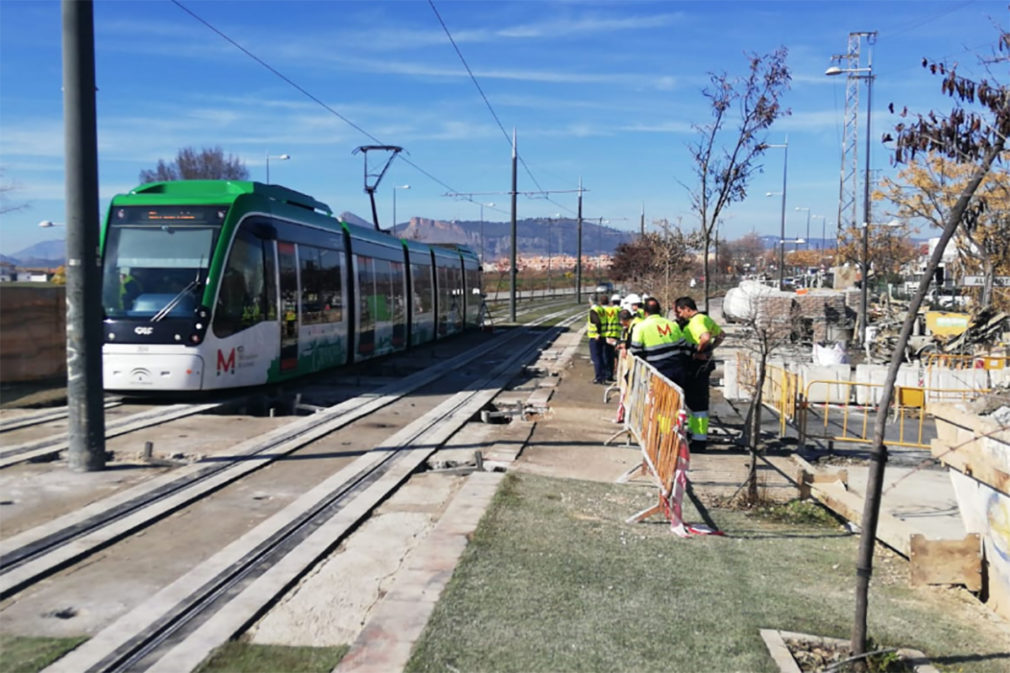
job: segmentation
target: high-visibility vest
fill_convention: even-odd
[[[670,366],[680,366],[690,355],[690,347],[679,325],[675,322],[668,320],[657,314],[649,315],[635,326],[632,332],[630,352],[662,370]]]
[[[619,318],[620,307],[615,305],[609,305],[602,308],[604,312],[604,322],[602,328],[602,333],[604,337],[616,339],[620,337],[621,329]]]
[[[589,339],[596,339],[600,337],[605,324],[604,315],[604,307],[594,304],[590,307],[587,319],[587,335]],[[594,323],[594,313],[597,319]]]
[[[708,332],[713,339],[723,332],[720,326],[711,318],[708,315],[698,312],[689,321],[687,326],[683,329],[685,337],[691,345],[697,346],[700,341],[702,335]]]

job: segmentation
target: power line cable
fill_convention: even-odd
[[[437,9],[433,0],[428,0],[430,6],[457,55],[484,102],[491,115],[502,132],[507,142],[511,145],[512,140],[490,102],[488,98],[462,53],[446,24]],[[517,158],[539,191],[545,191],[534,176],[531,170],[521,155]],[[574,212],[570,207],[551,200],[548,194],[547,200],[559,207],[564,208],[570,212]]]
[[[337,111],[262,59],[177,0],[171,0],[175,5],[215,33],[280,79],[292,87],[377,144],[382,145],[387,144]],[[402,161],[408,164],[433,181],[451,191],[458,191],[412,161],[398,154]]]

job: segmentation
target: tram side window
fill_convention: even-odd
[[[373,265],[373,259],[362,255],[357,255],[358,290],[359,294],[358,305],[359,316],[358,320],[361,331],[374,329],[376,319],[374,310],[375,302],[373,298],[377,291],[375,286],[376,274]]]
[[[431,267],[428,265],[411,264],[411,276],[413,287],[413,307],[414,315],[421,315],[429,313],[433,310],[433,305],[431,271]]]
[[[392,273],[390,261],[375,258],[374,262],[375,284],[374,293],[367,299],[370,303],[369,308],[376,322],[389,322],[392,317]]]
[[[265,242],[246,231],[240,230],[236,235],[220,285],[213,324],[214,333],[220,337],[228,336],[271,317],[268,307],[268,293],[270,289],[265,272]]]
[[[343,253],[337,250],[320,249],[320,269],[321,273],[320,286],[322,300],[323,322],[341,322],[344,318],[344,313],[342,289],[343,269]]]
[[[322,274],[319,261],[319,249],[311,246],[299,245],[298,256],[301,269],[301,289],[302,325],[309,325],[323,322],[322,293]]]
[[[404,324],[406,321],[406,307],[404,294],[405,272],[405,265],[401,262],[390,262],[390,288],[392,312],[392,319],[395,324]]]

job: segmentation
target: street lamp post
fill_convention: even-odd
[[[799,245],[803,244],[807,241],[803,238],[795,238],[793,239],[780,239],[779,243],[780,259],[784,259],[784,249],[787,244],[793,244],[797,247],[793,249],[797,251]],[[795,287],[799,286],[794,277],[793,286]],[[781,285],[779,289],[784,289]]]
[[[560,219],[560,213],[555,213],[554,218],[547,218],[547,251],[548,255],[547,270],[547,290],[549,296],[552,291],[552,260],[551,237],[551,225],[553,219]]]
[[[823,249],[823,244],[825,239],[826,231],[826,216],[820,215],[810,215],[810,218],[818,218],[822,219],[822,234],[820,243],[817,249]],[[809,235],[809,229],[808,231],[808,237]]]
[[[785,225],[787,174],[788,148],[788,138],[787,136],[783,144],[770,144],[766,146],[769,148],[781,148],[784,150],[783,171],[783,179],[781,195],[780,239],[785,239]],[[780,245],[779,254],[779,289],[784,290],[784,256],[783,247]],[[779,194],[775,192],[768,192],[765,196],[771,196]]]
[[[480,203],[480,260],[482,271],[485,261],[485,249],[484,226],[484,218],[483,211],[484,207],[495,207],[494,201],[489,203]]]
[[[394,185],[393,190],[393,213],[392,230],[391,232],[394,237],[396,234],[396,229],[397,225],[396,218],[396,194],[398,189],[408,190],[412,187],[408,184],[406,185]]]
[[[292,158],[289,154],[271,155],[266,152],[266,184],[270,184],[270,159],[283,160],[288,160]]]
[[[868,271],[867,266],[869,254],[869,237],[870,209],[869,189],[870,179],[870,166],[871,104],[873,76],[872,71],[872,49],[868,56],[867,67],[843,69],[837,66],[832,66],[825,71],[826,75],[833,76],[845,73],[854,75],[860,79],[865,79],[867,83],[867,102],[864,183],[864,223],[862,235],[862,257],[861,308],[859,319],[859,339],[861,344],[865,344],[866,334],[866,328],[868,324]]]
[[[808,207],[795,207],[795,211],[805,211],[807,215],[806,222],[805,245],[808,250],[810,246],[810,229],[811,209]]]

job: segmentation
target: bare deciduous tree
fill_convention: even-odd
[[[724,210],[731,204],[745,199],[750,176],[761,170],[759,160],[767,148],[762,134],[780,117],[791,113],[780,106],[779,99],[789,87],[791,76],[786,64],[787,48],[782,47],[765,56],[749,55],[749,72],[745,78],[732,78],[725,74],[710,74],[710,84],[701,92],[710,102],[713,118],[708,124],[694,125],[699,137],[690,149],[698,182],[696,189],[685,186],[691,194],[692,209],[699,215],[702,244],[705,302],[705,311],[708,311],[710,278],[708,256],[714,229]],[[735,120],[737,126],[728,128]]]
[[[19,211],[28,207],[28,203],[12,203],[9,199],[9,194],[17,190],[19,186],[15,183],[7,180],[3,169],[0,169],[0,214]]]
[[[192,146],[180,150],[172,162],[167,163],[160,159],[156,168],[152,170],[141,170],[139,180],[143,183],[165,181],[200,179],[217,179],[246,180],[249,176],[249,172],[242,161],[232,155],[225,157],[221,147],[205,148],[198,152]]]

